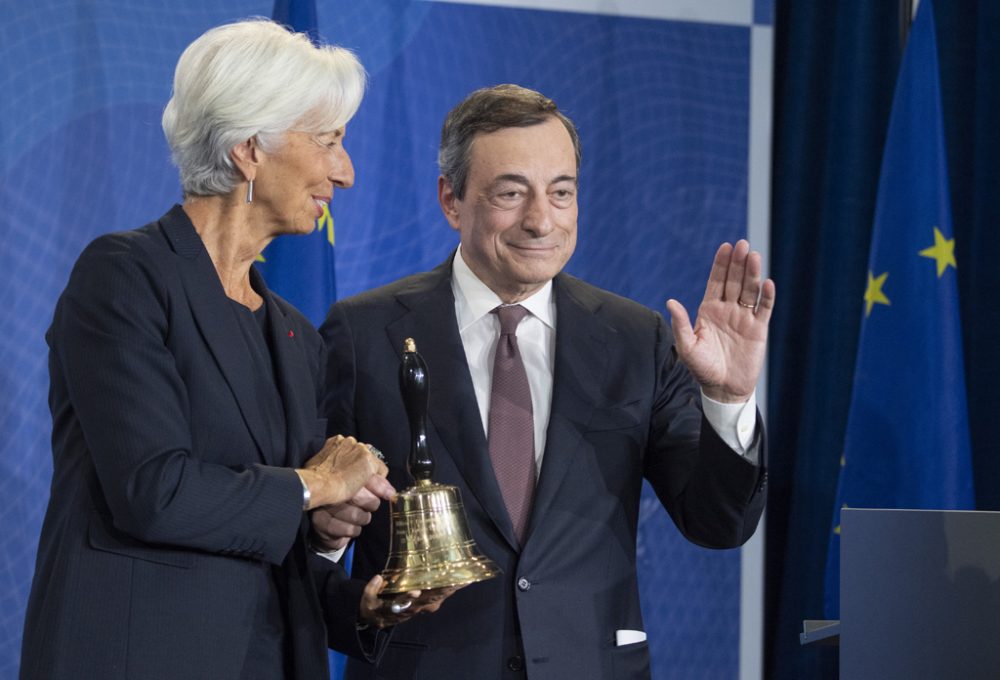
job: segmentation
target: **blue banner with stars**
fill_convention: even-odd
[[[939,90],[939,74],[931,0],[922,1],[914,23],[898,77],[883,158],[864,299],[862,324],[826,573],[826,616],[839,617],[840,509],[844,507],[942,509],[973,509],[974,502],[955,253]]]

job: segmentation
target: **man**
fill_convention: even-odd
[[[744,241],[719,248],[694,329],[682,305],[670,300],[673,334],[659,314],[560,272],[576,246],[579,143],[574,126],[544,95],[507,84],[472,93],[445,120],[440,151],[439,201],[447,221],[461,235],[459,251],[436,269],[335,304],[321,331],[330,351],[326,409],[331,429],[377,444],[386,455],[394,487],[406,488],[409,433],[396,375],[405,337],[414,338],[429,370],[428,438],[436,460],[435,481],[460,488],[473,538],[504,574],[454,592],[435,614],[418,616],[394,628],[377,668],[350,661],[348,678],[647,678],[649,663],[636,582],[635,549],[642,478],[648,480],[684,536],[701,545],[725,549],[742,545],[755,531],[765,500],[761,425],[752,395],[764,358],[768,319],[776,296],[773,282],[760,280],[761,260]],[[383,569],[388,549],[388,508],[383,507],[355,545],[354,578],[365,579]],[[342,506],[313,517],[317,534],[346,535],[345,525],[368,520],[363,507]],[[366,603],[359,622],[386,626],[403,621],[451,593],[426,594],[402,615]]]

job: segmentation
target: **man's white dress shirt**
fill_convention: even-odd
[[[488,437],[489,414],[494,357],[500,329],[499,320],[491,311],[504,302],[475,275],[465,262],[459,249],[454,258],[452,283],[457,321],[475,391],[484,431]],[[519,303],[530,312],[521,322],[516,332],[518,346],[525,366],[532,398],[536,467],[537,472],[541,469],[552,399],[556,329],[556,303],[550,280],[538,291]],[[753,441],[756,421],[756,403],[755,394],[744,404],[728,404],[715,401],[702,394],[703,410],[707,420],[727,445],[756,464],[756,447],[748,452]]]

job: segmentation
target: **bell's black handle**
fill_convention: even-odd
[[[428,394],[428,383],[427,366],[417,350],[413,338],[407,338],[404,342],[404,349],[400,370],[400,387],[410,426],[411,445],[408,463],[409,472],[417,483],[424,481],[429,482],[434,470],[434,463],[427,438],[426,430]]]

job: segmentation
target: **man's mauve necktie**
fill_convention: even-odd
[[[534,447],[534,428],[531,396],[525,368],[517,345],[516,328],[528,311],[520,305],[503,305],[491,310],[499,316],[501,328],[496,350],[492,380],[488,443],[492,465],[518,540],[522,542],[529,518],[536,479]]]

